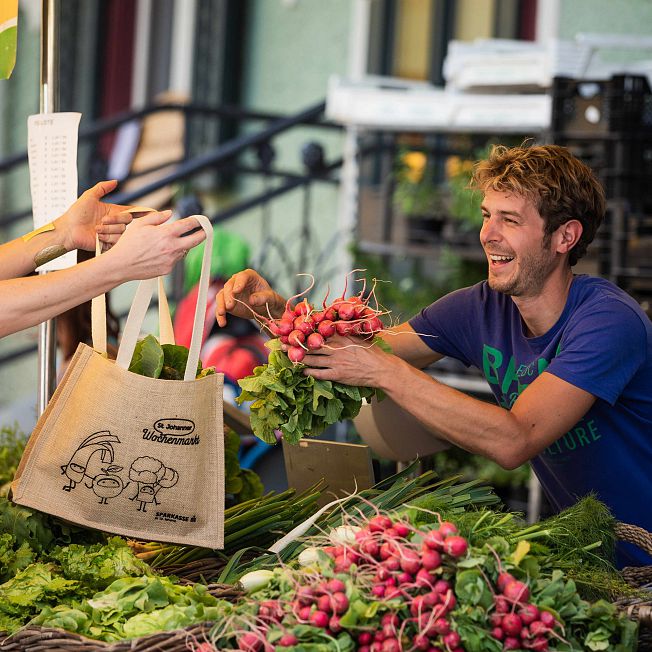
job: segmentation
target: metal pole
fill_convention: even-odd
[[[58,34],[58,28],[56,18],[58,11],[58,0],[42,0],[41,25],[41,56],[40,79],[40,113],[53,113],[58,111],[58,85],[57,81],[58,61],[58,54],[56,46]],[[37,407],[39,415],[43,413],[54,391],[56,382],[56,330],[54,320],[49,320],[39,325],[38,350],[38,398]],[[48,272],[39,272],[43,274]]]

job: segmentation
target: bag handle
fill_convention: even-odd
[[[106,294],[102,294],[93,298],[91,304],[91,330],[93,349],[106,357],[107,350]],[[170,310],[162,276],[158,278],[158,301],[159,323],[159,340],[161,344],[175,344],[175,339]],[[96,256],[101,255],[101,245],[96,235]]]
[[[193,215],[204,229],[206,236],[195,316],[191,341],[184,377],[184,381],[195,380],[196,372],[202,341],[208,290],[210,278],[210,266],[212,250],[213,228],[209,219],[202,215]],[[115,363],[125,369],[129,367],[144,318],[148,308],[157,280],[151,279],[141,281],[135,296],[126,323]]]

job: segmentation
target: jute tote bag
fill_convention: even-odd
[[[106,350],[106,313],[94,314],[94,349],[81,343],[62,380],[30,438],[12,485],[13,501],[74,523],[134,538],[213,548],[223,548],[224,496],[223,375],[217,374],[195,379],[204,322],[212,245],[212,226],[205,216],[197,216],[207,235],[194,327],[184,380],[162,380],[141,376],[128,371],[142,322],[158,280],[154,279],[140,283],[128,317],[115,363],[102,355]],[[169,342],[173,338],[167,301],[160,295],[161,340]],[[100,298],[94,307],[95,313],[102,302]]]

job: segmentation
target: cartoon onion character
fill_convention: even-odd
[[[86,477],[91,480],[91,484],[86,484],[90,488],[92,485],[92,480],[94,476],[89,475],[88,471],[91,461],[94,456],[99,455],[99,460],[104,464],[111,464],[114,460],[115,453],[112,443],[120,443],[119,438],[108,431],[99,431],[91,435],[81,442],[66,465],[61,466],[62,474],[66,475],[69,481],[62,489],[69,492]]]
[[[112,465],[102,469],[103,473],[96,476],[93,480],[92,488],[94,492],[100,499],[99,504],[108,504],[108,499],[117,497],[122,492],[124,485],[121,477],[117,474],[124,467]]]

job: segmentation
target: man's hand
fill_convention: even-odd
[[[393,366],[396,362],[396,356],[386,353],[379,347],[364,339],[338,336],[329,337],[326,345],[316,351],[309,352],[302,361],[308,367],[304,373],[318,379],[335,381],[354,386],[379,387],[381,379],[387,374],[391,374]]]
[[[216,319],[219,326],[224,327],[227,322],[226,314],[230,313],[237,317],[252,318],[255,313],[267,317],[279,318],[285,309],[285,300],[273,290],[267,281],[252,269],[247,269],[232,276],[225,284],[216,297]]]

